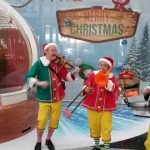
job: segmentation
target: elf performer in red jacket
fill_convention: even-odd
[[[105,74],[110,68],[114,67],[114,62],[112,58],[108,57],[102,57],[99,61],[99,70],[97,71],[93,71],[93,72],[84,83],[83,87],[84,91],[83,90],[83,95],[85,95],[89,93],[85,98],[83,103],[83,107],[87,108],[88,112],[88,123],[90,131],[90,134],[91,138],[94,138],[95,144],[93,150],[100,150],[99,141],[101,136],[104,143],[104,148],[105,150],[109,150],[111,138],[112,124],[112,111],[116,110],[116,101],[118,97],[116,96],[118,92],[118,84],[114,75],[110,71],[108,74],[108,84],[104,87],[100,87],[97,83],[96,84],[94,79],[96,74],[100,71],[104,73]]]

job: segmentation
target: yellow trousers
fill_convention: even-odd
[[[38,130],[44,130],[47,122],[48,116],[49,113],[50,115],[50,120],[49,127],[50,129],[54,129],[58,128],[58,124],[61,114],[62,100],[60,100],[60,101],[52,103],[45,103],[39,102],[38,120],[37,127]]]
[[[111,137],[112,123],[112,112],[108,111],[96,112],[98,111],[88,109],[88,123],[90,130],[90,136],[93,138],[100,138],[102,135],[102,139],[104,142],[108,142],[111,141]]]

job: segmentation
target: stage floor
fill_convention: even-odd
[[[66,108],[66,104],[64,102],[62,109],[62,115],[59,123],[59,127],[54,133],[52,140],[55,146],[56,150],[92,150],[92,146],[94,146],[94,142],[92,138],[90,138],[89,131],[87,123],[87,113],[86,109],[81,106],[77,108],[75,112],[73,113],[71,118],[66,117],[63,110]],[[118,143],[118,144],[117,148],[120,150],[124,147],[120,146],[119,142],[129,139],[137,137],[147,132],[148,130],[149,125],[150,121],[150,118],[142,117],[138,116],[134,116],[131,109],[123,107],[119,107],[114,113],[113,111],[113,124],[112,139],[111,143]],[[0,144],[0,150],[33,150],[36,142],[36,129],[34,129],[34,130],[27,134],[21,137],[11,141],[4,143]],[[42,150],[46,150],[48,148],[44,145],[48,129],[48,125],[47,126],[43,136]],[[71,112],[71,110],[76,106],[73,106],[69,107]],[[100,141],[101,146],[103,145],[103,141]],[[111,150],[115,150],[116,145],[115,148],[111,148]],[[49,119],[47,123],[47,125],[49,123]],[[125,143],[128,144],[132,144],[130,143]],[[140,147],[139,150],[141,150]]]
[[[131,108],[127,107],[126,105],[122,105],[123,101],[123,98],[119,98],[118,102],[117,100],[117,105],[118,109],[114,112],[113,113],[113,121],[112,140],[111,142],[112,146],[111,150],[127,150],[133,148],[131,149],[145,150],[144,143],[147,137],[147,134],[150,122],[150,118],[146,117],[134,116]],[[66,97],[67,101],[63,102],[62,113],[61,118],[59,123],[59,127],[54,133],[52,140],[55,146],[56,150],[92,150],[92,146],[94,146],[94,142],[92,138],[90,138],[87,120],[87,110],[81,106],[77,108],[75,112],[73,113],[71,118],[66,117],[65,113],[64,115],[64,110],[68,104],[67,100],[69,99]],[[27,134],[21,137],[14,140],[10,141],[0,144],[0,150],[33,150],[36,142],[36,129],[34,129],[34,130]],[[136,97],[129,98],[129,101],[132,102],[144,101],[143,95],[141,94],[144,87],[146,87],[147,83],[142,82],[140,86],[140,95]],[[47,150],[47,148],[44,143],[46,138],[48,128],[46,127],[43,137],[42,150]],[[72,111],[75,106],[75,102],[74,105],[70,107],[69,106],[69,111]],[[101,140],[100,142],[101,146],[103,146],[103,142]],[[135,138],[134,143],[131,139]],[[123,144],[122,141],[127,141]],[[49,121],[49,119],[47,123],[48,125]],[[139,138],[139,136],[141,137],[143,138]],[[67,89],[71,89],[71,86],[70,88]]]
[[[33,150],[36,142],[36,130],[34,130],[29,133],[21,137],[11,141],[1,144],[0,145],[0,150]],[[64,144],[66,144],[66,142],[68,142],[63,140],[66,140],[62,138],[59,146],[59,141],[56,141],[55,137],[54,139],[53,137],[53,141],[55,145],[56,149],[57,150],[92,150],[92,147],[88,147],[76,148],[61,148],[61,146],[67,147],[67,145],[63,146],[61,141],[64,141]],[[47,150],[49,149],[45,146],[44,141],[46,137],[46,135],[45,133],[43,137],[42,150]],[[130,149],[112,148],[109,150],[128,150]],[[78,143],[77,147],[81,144],[79,143]],[[103,148],[100,149],[103,150]],[[78,138],[77,136],[76,138]],[[73,141],[72,142],[73,144]]]

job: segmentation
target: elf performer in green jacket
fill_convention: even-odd
[[[46,44],[43,44],[44,53],[45,55],[35,62],[28,72],[25,77],[25,80],[28,84],[31,89],[33,89],[36,84],[36,99],[38,100],[39,104],[38,116],[37,125],[37,142],[34,150],[41,150],[42,136],[45,129],[46,124],[48,116],[48,112],[50,116],[50,120],[48,132],[45,144],[47,145],[48,149],[52,150],[56,150],[51,140],[52,135],[54,131],[54,130],[58,128],[58,124],[61,114],[62,99],[64,98],[65,94],[65,92],[62,83],[62,79],[65,81],[74,81],[75,79],[75,74],[80,72],[80,68],[75,68],[73,72],[68,72],[66,68],[62,65],[58,65],[53,61],[56,59],[57,53],[57,45],[54,43],[50,43]]]

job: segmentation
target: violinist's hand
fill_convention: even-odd
[[[149,86],[147,87],[143,90],[143,95],[148,95],[146,94],[150,93],[150,87]]]
[[[87,85],[87,86],[84,91],[87,93],[89,93],[89,92],[91,93],[93,91],[93,87],[91,87],[91,85]],[[91,92],[90,91],[91,91]]]
[[[81,69],[77,67],[76,67],[74,71],[72,71],[72,73],[73,75],[80,72]]]
[[[46,81],[36,81],[36,85],[41,86],[43,89],[48,88],[46,87],[50,84]]]

